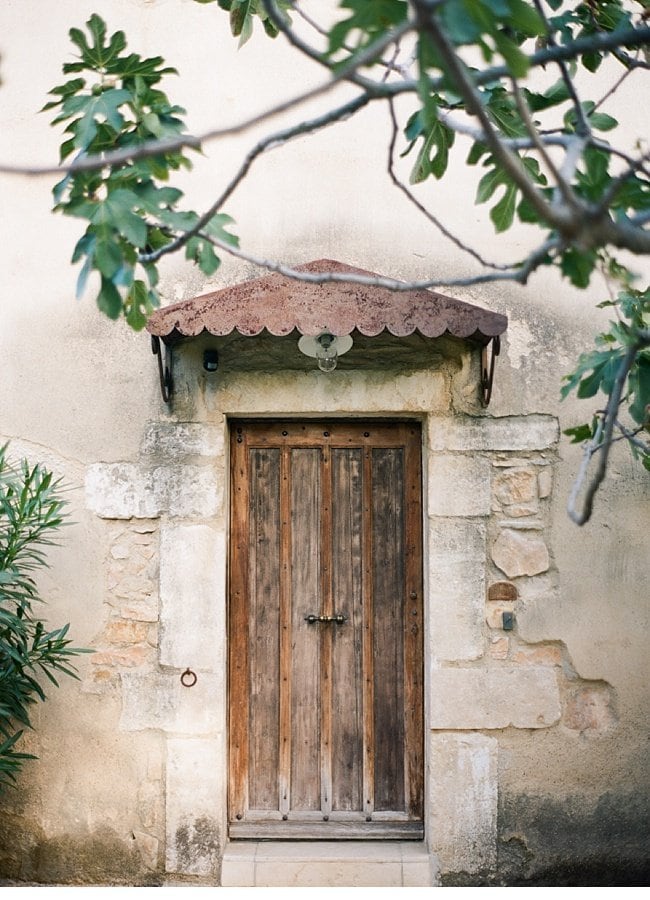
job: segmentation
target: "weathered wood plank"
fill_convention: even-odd
[[[249,551],[250,547],[248,519],[249,513],[249,459],[243,437],[234,428],[231,437],[231,498],[229,592],[229,752],[230,764],[229,787],[229,812],[231,819],[241,819],[245,813],[248,805],[248,743],[249,739],[248,712],[249,703],[248,598]]]
[[[292,624],[291,558],[292,554],[291,489],[291,460],[290,451],[286,446],[281,449],[280,466],[279,510],[280,528],[279,605],[279,691],[278,780],[279,809],[282,814],[288,813],[290,806],[292,743]]]
[[[419,427],[405,426],[406,496],[405,527],[406,543],[404,555],[405,563],[405,606],[404,653],[407,676],[404,680],[405,734],[405,755],[404,778],[407,812],[414,818],[422,818],[424,806],[424,734],[423,709],[424,705],[423,612],[423,576],[421,431]]]
[[[373,509],[372,450],[365,446],[363,456],[362,509],[362,538],[363,572],[362,602],[363,610],[362,641],[361,652],[362,656],[363,774],[363,809],[367,816],[371,816],[375,802],[374,680],[374,621],[373,568],[372,564],[373,550],[373,534],[372,519]]]
[[[361,539],[362,501],[362,454],[360,448],[350,449],[332,449],[332,575],[334,612],[347,616],[345,624],[332,626],[332,810],[362,810],[362,764],[363,760],[362,723],[363,687],[361,657],[362,612],[361,599],[362,569]]]
[[[320,624],[316,626],[320,633],[320,703],[321,725],[320,755],[321,773],[321,811],[324,816],[329,816],[332,806],[332,624]],[[321,614],[330,617],[333,613],[332,580],[333,568],[331,535],[332,529],[332,502],[333,504],[330,448],[326,439],[329,435],[324,433],[321,457],[321,495],[320,512],[321,556]]]
[[[375,806],[377,810],[404,810],[404,659],[403,655],[404,545],[404,465],[402,448],[389,449],[374,449],[372,453],[373,505],[372,516],[373,566],[373,655],[376,662],[374,677]]]
[[[252,807],[277,809],[279,800],[277,775],[279,764],[279,605],[280,583],[280,529],[279,506],[280,482],[280,452],[276,449],[254,449],[250,450],[250,538],[249,595],[250,673],[249,744],[250,748],[249,801]]]
[[[318,613],[320,606],[320,449],[299,449],[291,451],[292,468],[291,481],[291,511],[292,549],[291,553],[292,619],[291,665],[292,697],[291,810],[309,810],[320,809],[320,674],[319,655],[320,639],[319,627],[306,623],[305,616]]]

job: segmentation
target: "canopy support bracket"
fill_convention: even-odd
[[[157,357],[160,386],[162,398],[165,403],[170,402],[173,389],[173,385],[170,367],[170,353],[166,346],[164,365],[163,363],[160,338],[155,335],[151,335],[151,343],[152,353]]]
[[[488,406],[490,402],[492,392],[496,357],[500,354],[500,337],[497,335],[490,340],[482,349],[481,362],[481,400],[484,407]]]

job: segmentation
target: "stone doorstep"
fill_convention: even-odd
[[[299,842],[261,841],[228,842],[222,861],[221,887],[334,887],[397,886],[418,887],[439,885],[437,858],[429,853],[424,842],[377,841],[373,842],[348,841],[332,842],[319,841]]]

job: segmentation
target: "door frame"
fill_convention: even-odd
[[[414,472],[417,477],[417,485],[405,486],[404,493],[408,503],[408,495],[415,489],[418,495],[416,507],[418,516],[416,539],[418,545],[415,551],[406,542],[403,550],[405,570],[411,569],[410,576],[405,572],[405,583],[409,578],[413,579],[413,559],[419,571],[415,577],[419,585],[419,635],[413,639],[418,646],[414,653],[419,667],[419,683],[416,689],[420,731],[417,752],[409,758],[415,759],[420,776],[414,780],[407,777],[405,789],[417,782],[420,797],[414,801],[419,807],[419,819],[414,829],[413,822],[404,821],[404,827],[390,835],[373,834],[370,828],[367,833],[331,834],[334,839],[398,839],[421,840],[425,837],[427,776],[426,759],[426,719],[425,664],[427,640],[426,635],[426,604],[425,543],[426,537],[425,480],[426,476],[424,439],[425,431],[421,417],[389,416],[376,417],[359,414],[352,416],[323,414],[316,416],[304,416],[276,413],[271,416],[230,416],[228,420],[229,434],[227,464],[230,470],[227,513],[228,542],[227,546],[228,572],[226,590],[227,611],[226,634],[226,658],[227,678],[226,697],[227,745],[226,816],[231,839],[260,839],[259,832],[247,834],[246,828],[238,824],[234,830],[230,828],[231,818],[231,714],[231,585],[233,558],[232,510],[234,478],[232,470],[234,429],[240,425],[294,425],[304,423],[311,425],[352,426],[360,430],[365,426],[417,426],[417,440],[413,441],[411,450],[417,450]],[[291,840],[328,839],[317,827],[312,831],[297,823],[298,827],[293,829],[286,823],[282,834],[273,834],[274,821],[269,821],[269,832],[265,839]],[[408,511],[405,515],[405,535],[407,534],[409,518],[414,514]],[[412,455],[405,465],[405,475],[413,463]],[[380,811],[374,815],[377,823],[383,818]]]

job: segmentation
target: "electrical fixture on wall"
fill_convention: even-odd
[[[320,370],[326,372],[331,372],[336,368],[339,356],[349,351],[354,343],[350,335],[335,336],[330,332],[324,331],[315,336],[303,335],[298,342],[298,348],[304,355],[316,359]]]
[[[213,373],[217,371],[219,363],[218,351],[215,349],[205,349],[203,355],[203,367],[206,372]]]

